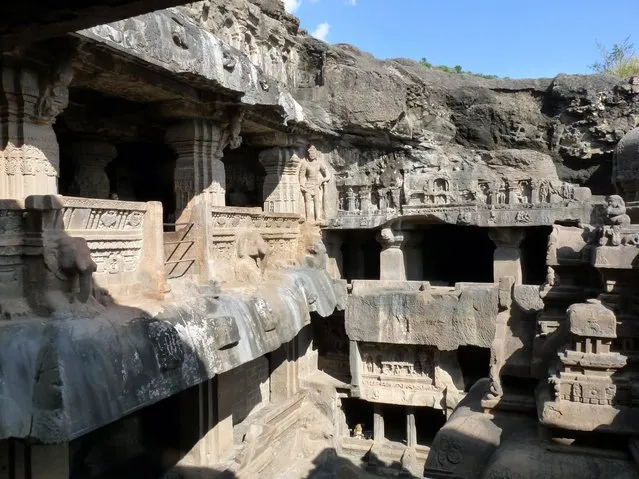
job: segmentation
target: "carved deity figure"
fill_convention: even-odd
[[[325,184],[330,180],[331,176],[325,165],[321,162],[318,151],[312,144],[308,149],[308,153],[307,158],[302,159],[299,172],[299,178],[300,188],[304,198],[306,219],[310,221],[316,221],[322,219],[324,211],[324,202]]]
[[[624,200],[618,195],[612,195],[607,197],[607,209],[606,207],[607,221],[608,225],[604,226],[602,237],[600,242],[602,245],[606,243],[609,237],[611,246],[619,246],[622,242],[622,228],[630,224],[632,219],[626,214],[626,208]]]
[[[539,190],[539,201],[542,203],[550,202],[550,192],[551,194],[549,182],[543,181],[540,183]]]

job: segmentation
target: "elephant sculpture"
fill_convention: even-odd
[[[93,282],[92,275],[97,269],[97,265],[91,257],[89,246],[84,238],[64,236],[55,241],[55,246],[45,248],[44,256],[45,262],[49,270],[60,280],[64,282],[70,282],[70,288],[73,294],[76,290],[77,283],[77,293],[73,298],[82,303],[86,303],[92,295],[93,291]]]

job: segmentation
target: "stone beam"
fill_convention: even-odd
[[[188,3],[183,0],[91,0],[70,3],[66,0],[28,0],[24,2],[4,2],[0,10],[0,51],[37,41],[62,35],[67,33],[105,23],[112,22],[149,12]]]

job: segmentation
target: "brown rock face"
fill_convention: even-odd
[[[338,137],[337,144],[368,150],[372,147],[388,152],[411,146],[417,153],[435,150],[440,156],[453,157],[461,150],[492,151],[506,149],[531,150],[551,156],[556,166],[560,179],[591,187],[594,193],[606,194],[612,191],[610,176],[613,148],[625,133],[634,127],[639,115],[638,90],[631,84],[603,75],[559,75],[553,79],[522,80],[486,79],[466,74],[452,74],[426,68],[415,61],[403,59],[380,61],[350,45],[328,45],[311,37],[299,27],[299,21],[284,11],[282,2],[268,0],[207,0],[183,7],[184,11],[214,33],[245,53],[266,73],[285,83],[304,110],[306,122],[318,133]]]

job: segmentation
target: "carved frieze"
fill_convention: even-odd
[[[434,349],[421,346],[409,346],[362,343],[358,346],[361,357],[361,371],[360,394],[363,399],[380,402],[408,405],[426,405],[437,408],[441,408],[440,402],[443,395],[443,389],[437,388],[434,382],[435,378],[435,370]]]

